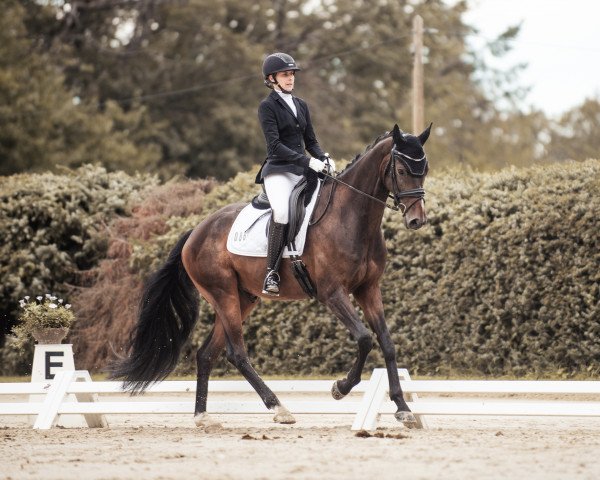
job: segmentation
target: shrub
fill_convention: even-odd
[[[512,169],[493,174],[474,174],[465,179],[455,176],[435,179],[430,187],[436,199],[429,204],[430,226],[413,236],[393,222],[387,223],[390,260],[383,285],[386,309],[394,329],[394,337],[404,364],[421,373],[471,370],[483,374],[560,372],[567,374],[582,372],[600,373],[599,273],[596,267],[600,261],[599,229],[600,161],[590,160],[518,170]]]
[[[108,255],[94,270],[94,282],[92,288],[79,289],[72,299],[79,320],[73,330],[74,349],[79,367],[100,370],[106,366],[107,360],[121,350],[134,322],[144,275],[160,263],[164,258],[147,252],[157,251],[160,245],[156,240],[171,232],[170,223],[175,219],[199,219],[199,213],[203,211],[206,192],[211,191],[216,183],[212,180],[172,182],[146,191],[142,199],[133,207],[131,216],[116,218],[107,230]]]
[[[0,177],[0,230],[3,236],[0,252],[0,346],[3,342],[4,336],[15,323],[18,315],[18,300],[31,292],[43,292],[52,291],[61,296],[68,296],[73,287],[88,281],[86,273],[106,255],[108,245],[104,231],[112,217],[129,215],[129,201],[140,197],[145,188],[158,184],[157,178],[147,175],[130,176],[121,172],[109,173],[103,168],[89,165],[60,175],[52,173],[15,175],[7,177]]]
[[[0,228],[4,239],[0,248],[0,273],[3,280],[0,286],[0,307],[3,317],[15,317],[18,300],[30,292],[54,291],[61,295],[66,293],[66,283],[77,283],[78,272],[92,267],[105,255],[107,246],[105,237],[98,234],[113,216],[128,214],[128,201],[146,187],[158,183],[155,178],[147,176],[131,176],[121,173],[108,173],[102,167],[86,166],[62,175],[52,173],[15,175],[8,177],[0,177]]]

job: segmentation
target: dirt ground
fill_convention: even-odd
[[[192,415],[107,415],[110,426],[104,429],[68,428],[33,431],[26,417],[0,416],[0,479],[220,479],[362,479],[393,478],[416,479],[522,479],[600,479],[600,418],[512,417],[427,417],[429,430],[408,430],[397,424],[391,415],[382,417],[377,431],[361,436],[350,430],[352,415],[296,415],[297,423],[293,425],[272,424],[270,415],[215,415],[224,428],[208,432],[194,427]],[[591,400],[571,397],[572,400]]]

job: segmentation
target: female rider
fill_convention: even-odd
[[[280,279],[278,271],[283,250],[288,222],[289,197],[296,184],[308,175],[309,169],[318,173],[324,171],[333,171],[333,163],[323,151],[316,138],[306,102],[292,95],[296,71],[300,70],[291,56],[284,53],[275,53],[267,56],[263,63],[262,70],[265,85],[273,90],[261,103],[258,110],[259,120],[266,140],[267,156],[256,178],[256,183],[264,183],[264,187],[272,208],[272,217],[268,234],[267,271],[262,293],[273,296],[278,296]],[[305,150],[309,152],[310,156],[305,155]]]

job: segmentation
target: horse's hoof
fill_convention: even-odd
[[[408,411],[397,411],[394,415],[397,421],[401,422],[405,427],[410,428],[416,428],[417,424],[416,418],[412,412]]]
[[[202,428],[206,431],[213,431],[222,429],[222,424],[215,420],[206,412],[201,412],[203,413],[195,414],[194,418],[194,422],[198,428]]]
[[[275,414],[273,418],[274,422],[282,424],[292,424],[296,423],[294,416],[283,406],[280,405],[275,407]]]
[[[335,381],[332,387],[331,392],[332,395],[335,400],[339,400],[343,399],[346,395],[340,392],[339,388],[338,387],[338,382],[340,381]]]

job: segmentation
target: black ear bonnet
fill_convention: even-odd
[[[427,159],[424,152],[421,149],[422,157],[416,158],[410,156],[397,150],[396,145],[393,146],[392,153],[395,161],[401,161],[407,171],[411,176],[415,176],[419,177],[425,175],[427,168]]]

